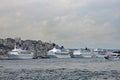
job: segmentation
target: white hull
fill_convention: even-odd
[[[93,53],[85,51],[77,50],[73,52],[73,57],[76,58],[92,58],[96,56],[93,54]]]
[[[8,59],[32,59],[33,58],[33,54],[8,54]]]
[[[89,53],[87,54],[83,53],[82,55],[81,53],[81,57],[86,58],[96,58],[96,55],[92,54],[93,53]]]
[[[82,56],[80,55],[73,55],[73,58],[82,58]]]
[[[105,55],[93,54],[82,54],[78,55],[73,55],[73,58],[104,58]]]
[[[110,60],[120,60],[120,56],[106,56],[103,58]]]
[[[49,54],[48,57],[51,58],[71,58],[71,56],[67,54],[66,55],[56,54]]]
[[[106,59],[113,60],[120,60],[120,54],[118,53],[109,52],[104,58]]]
[[[104,58],[105,55],[101,55],[101,54],[88,51],[75,50],[73,53],[73,58]]]

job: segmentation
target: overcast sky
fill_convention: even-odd
[[[16,37],[20,37],[24,40],[27,39],[36,40],[40,40],[44,41],[49,42],[49,41],[54,42],[57,44],[65,46],[67,48],[82,48],[86,47],[95,48],[111,48],[120,49],[120,0],[0,0],[0,38],[6,38],[8,37],[12,38]]]

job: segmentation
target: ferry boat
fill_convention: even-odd
[[[48,58],[71,58],[70,51],[65,49],[64,50],[58,49],[54,47],[54,48],[48,51],[47,54]]]
[[[34,55],[31,51],[27,50],[22,50],[21,48],[17,48],[15,45],[14,49],[8,52],[8,59],[32,59]]]

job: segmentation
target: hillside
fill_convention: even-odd
[[[40,40],[22,40],[19,38],[17,39],[8,38],[4,39],[0,39],[0,54],[1,56],[6,55],[7,55],[7,52],[13,49],[16,42],[17,47],[19,47],[23,49],[24,48],[26,48],[34,53],[34,58],[41,57],[46,57],[46,55],[47,51],[51,49],[52,49],[55,45],[58,49],[59,47],[57,44],[53,43],[44,42]]]

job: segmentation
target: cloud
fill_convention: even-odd
[[[100,24],[95,21],[95,20],[87,18],[77,16],[73,15],[73,16],[71,15],[67,16],[57,16],[51,20],[50,21],[46,21],[47,23],[48,24],[43,27],[42,34],[43,32],[45,36],[46,34],[46,39],[51,39],[52,36],[52,40],[58,41],[60,44],[62,41],[62,44],[66,44],[66,43],[70,44],[76,42],[78,42],[73,46],[77,46],[84,43],[85,44],[81,46],[83,46],[87,45],[94,46],[96,43],[99,47],[100,44],[113,44],[111,43],[116,41],[115,39],[114,41],[114,36],[117,30],[115,30],[117,29],[110,24],[111,23],[106,23],[102,25],[98,25]],[[112,34],[113,36],[109,36]]]
[[[120,11],[120,4],[119,6],[120,1],[118,0],[108,0],[110,1],[104,0],[99,0],[101,1],[93,0],[58,0],[43,0],[10,0],[12,1],[5,0],[1,0],[0,7],[0,27],[1,33],[0,31],[0,36],[4,38],[7,37],[14,37],[19,36],[25,39],[40,39],[46,41],[52,41],[57,43],[61,45],[65,45],[67,47],[78,47],[76,48],[88,46],[89,47],[114,47],[119,48],[120,46],[119,39],[120,41],[119,32],[120,28],[119,27]]]

